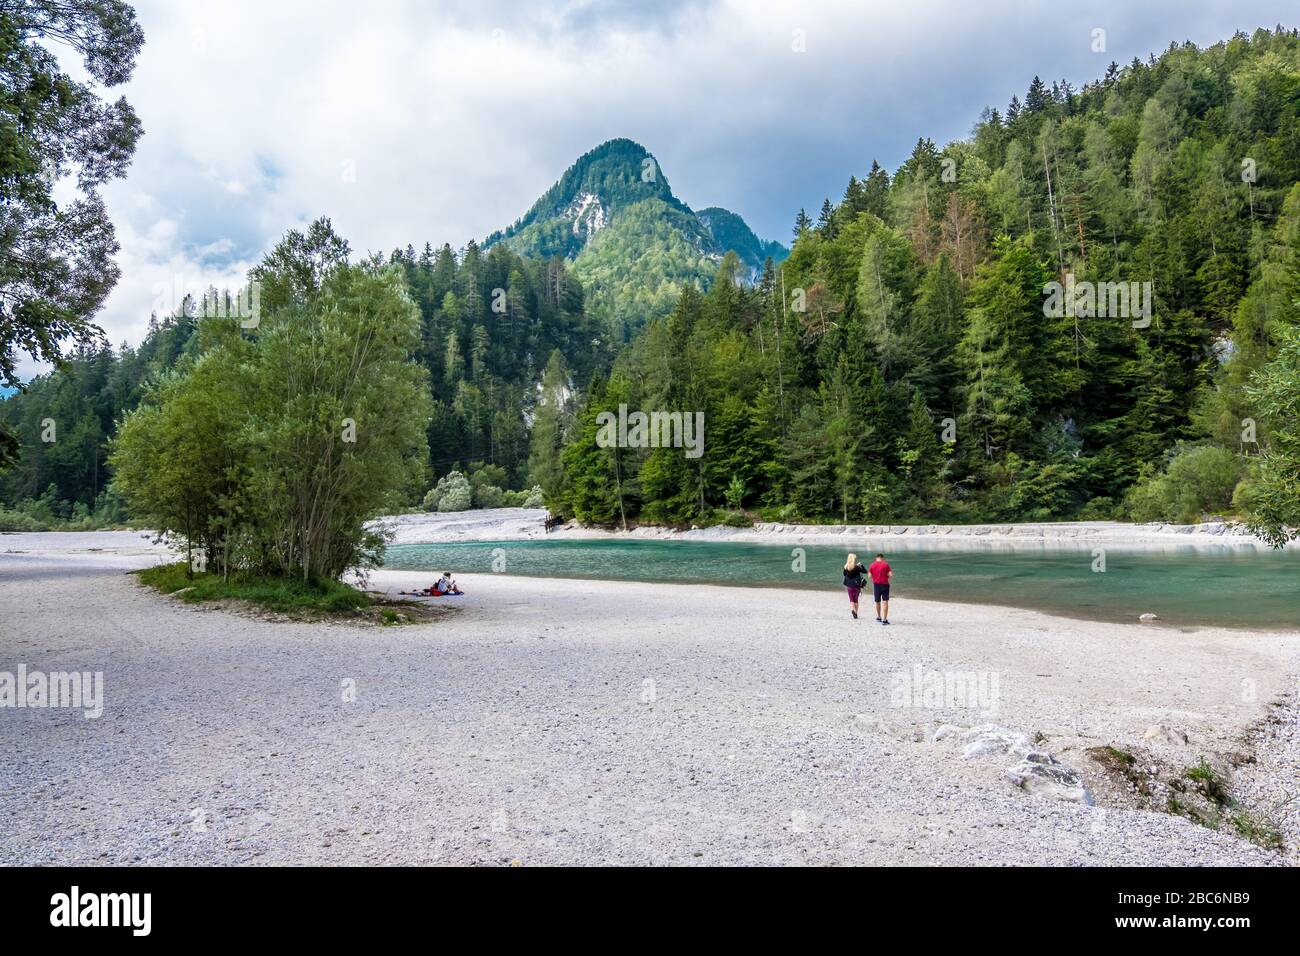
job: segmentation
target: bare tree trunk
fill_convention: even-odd
[[[621,529],[626,532],[627,526],[621,476],[621,464],[620,460],[619,449],[615,448],[614,453],[614,458],[616,474],[616,485],[620,515]]]
[[[786,308],[786,288],[784,276],[784,268],[782,264],[781,271],[782,291],[780,316],[776,331],[776,342],[778,374],[778,394],[781,423],[782,437],[785,438],[785,412],[783,388],[783,363],[781,345],[782,338],[781,333],[783,328]]]
[[[1058,254],[1058,266],[1063,267],[1063,252],[1061,248],[1059,235],[1057,227],[1057,214],[1055,205],[1051,174],[1047,155],[1046,140],[1042,144],[1042,149],[1047,188],[1049,199],[1049,207],[1050,223],[1054,240],[1057,246]]]

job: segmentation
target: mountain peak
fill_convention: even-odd
[[[774,240],[764,241],[757,236],[740,215],[721,207],[709,207],[698,211],[696,215],[708,230],[717,248],[734,251],[753,271],[759,270],[769,257],[776,261],[784,259],[790,252],[779,242]]]
[[[690,215],[690,209],[675,197],[655,157],[641,144],[627,138],[616,138],[604,142],[580,156],[519,220],[506,229],[488,236],[485,245],[506,241],[520,253],[548,258],[557,255],[573,259],[598,231],[614,221],[622,210],[638,202],[654,199]]]
[[[782,260],[789,252],[778,242],[762,242],[738,214],[714,206],[698,214],[674,196],[662,168],[648,148],[628,138],[615,138],[600,144],[579,157],[517,222],[487,237],[485,247],[502,241],[522,255],[538,258],[562,257],[572,261],[580,279],[590,288],[592,304],[617,326],[628,328],[663,310],[683,284],[706,285],[726,251],[734,249],[753,277],[760,272],[767,257]]]

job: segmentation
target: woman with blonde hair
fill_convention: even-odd
[[[858,561],[857,554],[849,553],[845,562],[843,582],[848,594],[851,610],[851,615],[856,620],[858,616],[858,606],[860,591],[864,584],[864,576],[868,570]]]

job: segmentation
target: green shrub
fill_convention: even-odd
[[[1210,801],[1220,807],[1229,805],[1231,801],[1226,781],[1202,756],[1195,767],[1185,768],[1184,775],[1187,779],[1194,781],[1202,794]]]
[[[16,510],[0,509],[0,532],[41,532],[50,530],[49,524],[39,520],[26,513]]]
[[[1006,493],[990,495],[990,501],[998,501],[992,512],[1007,520],[1022,521],[1048,521],[1059,515],[1069,514],[1079,503],[1078,491],[1081,480],[1081,469],[1076,460],[1038,461],[1009,452],[1004,463],[990,467],[986,473],[993,481],[995,486],[1004,486]],[[1050,430],[1049,434],[1060,436],[1059,430]]]
[[[1195,523],[1208,513],[1226,513],[1233,509],[1234,494],[1244,471],[1243,461],[1230,451],[1212,446],[1184,446],[1177,451],[1163,474],[1146,475],[1131,488],[1125,499],[1125,509],[1132,520]]]
[[[759,512],[762,521],[789,524],[798,522],[800,518],[797,506],[791,503],[781,505],[771,505],[761,508]]]
[[[733,510],[739,511],[743,501],[747,493],[747,489],[744,481],[737,475],[733,474],[725,491],[724,496]]]
[[[1291,324],[1279,329],[1277,334],[1279,349],[1272,360],[1253,375],[1247,392],[1261,410],[1272,433],[1268,449],[1253,462],[1247,523],[1253,533],[1275,547],[1281,547],[1296,536],[1300,523],[1300,430],[1295,427],[1300,411],[1300,325]],[[1292,197],[1300,195],[1293,188]]]
[[[1284,846],[1284,838],[1274,821],[1265,815],[1248,810],[1244,810],[1230,817],[1232,825],[1241,836],[1255,844],[1269,850],[1280,851]]]
[[[861,511],[862,518],[867,521],[877,521],[884,520],[892,513],[893,497],[887,484],[882,480],[869,477],[862,482],[858,503]]]
[[[1226,449],[1210,446],[1201,446],[1180,452],[1170,464],[1166,476],[1175,493],[1178,520],[1191,523],[1207,513],[1225,512],[1231,510],[1233,493],[1242,475],[1243,463],[1239,457]]]
[[[1131,520],[1137,522],[1147,522],[1171,520],[1169,516],[1171,494],[1166,480],[1163,475],[1148,474],[1142,477],[1129,489],[1124,500],[1123,509]]]
[[[1117,509],[1114,500],[1108,497],[1096,497],[1087,502],[1080,510],[1077,516],[1077,520],[1086,521],[1100,521],[1113,520],[1116,516]]]
[[[506,492],[496,485],[481,484],[472,488],[472,499],[475,507],[487,509],[504,507],[506,503]]]
[[[52,485],[41,498],[20,499],[7,506],[0,505],[0,532],[88,531],[128,526],[128,517],[122,499],[111,489],[100,493],[92,507],[81,501],[71,502],[57,499],[56,489]]]
[[[504,489],[509,482],[508,472],[500,466],[480,461],[475,461],[470,463],[466,476],[470,486],[472,507],[481,508],[496,508],[505,506],[506,502]]]
[[[436,486],[430,493],[436,502],[436,509],[440,512],[457,512],[470,509],[473,500],[470,484],[464,474],[458,471],[452,471],[437,482]]]
[[[114,436],[110,458],[115,485],[138,520],[206,552],[211,570],[274,572],[288,579],[338,579],[347,569],[375,567],[383,553],[384,533],[370,524],[373,517],[402,507],[427,472],[427,423],[432,413],[427,368],[416,359],[422,325],[400,269],[369,258],[349,265],[346,244],[322,218],[304,234],[293,230],[250,274],[262,287],[262,313],[254,336],[229,317],[198,322],[193,354],[161,375],[140,405],[125,417]]]

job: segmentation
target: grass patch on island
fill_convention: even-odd
[[[168,594],[174,594],[187,603],[227,600],[242,600],[277,612],[312,611],[337,614],[370,607],[372,603],[369,595],[339,581],[310,581],[246,575],[232,575],[228,580],[217,574],[197,573],[189,576],[184,562],[147,568],[137,573],[142,583]]]
[[[217,602],[238,602],[279,615],[300,619],[329,619],[366,620],[386,626],[417,622],[438,616],[441,609],[412,601],[392,600],[380,595],[368,593],[337,580],[307,580],[248,574],[232,575],[228,580],[217,574],[201,573],[188,574],[185,561],[134,572],[143,584],[190,604]]]

